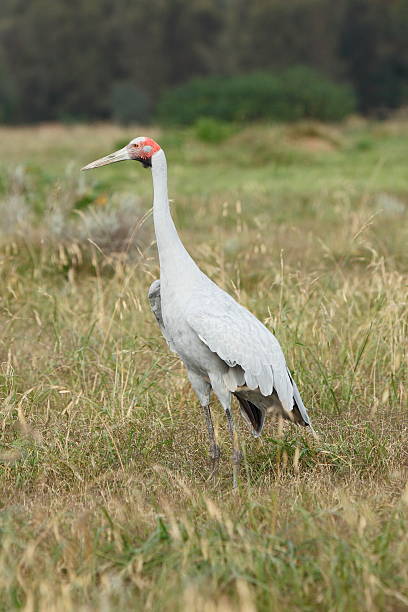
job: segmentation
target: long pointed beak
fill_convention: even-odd
[[[123,148],[111,154],[96,160],[81,168],[81,170],[88,170],[92,169],[113,163],[127,160],[131,159],[128,152],[127,147],[123,147]]]

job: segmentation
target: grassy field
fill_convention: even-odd
[[[408,412],[407,408],[408,122],[368,123],[355,119],[340,127],[304,123],[294,126],[257,126],[237,132],[219,144],[203,144],[192,131],[46,125],[38,128],[0,128],[0,385],[1,407],[0,462],[0,610],[36,611],[131,610],[214,612],[285,610],[357,611],[408,610]],[[219,479],[208,480],[210,464],[202,414],[178,359],[168,351],[147,305],[146,290],[158,273],[151,216],[151,175],[137,164],[121,164],[80,175],[79,167],[146,132],[159,140],[168,154],[174,216],[185,244],[205,272],[260,317],[278,336],[320,437],[317,442],[302,429],[268,422],[261,439],[253,439],[240,420],[240,438],[245,456],[238,493],[231,490],[230,444],[221,408],[214,401],[213,412],[222,451]]]

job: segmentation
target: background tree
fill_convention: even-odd
[[[348,74],[358,94],[362,111],[379,110],[397,107],[408,100],[408,2],[404,0],[349,0],[347,6],[340,35],[340,51],[348,70]]]
[[[150,100],[150,111],[165,91],[198,76],[245,74],[260,70],[275,71],[299,64],[308,65],[337,81],[350,79],[358,93],[360,110],[369,112],[396,107],[406,101],[408,76],[408,0],[300,0],[254,0],[250,2],[242,0],[152,0],[90,0],[86,2],[57,0],[2,0],[0,7],[0,120],[10,122],[30,122],[42,120],[108,118],[114,114],[118,91],[137,91],[141,99]]]

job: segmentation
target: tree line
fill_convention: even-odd
[[[88,0],[84,2],[77,0],[0,0],[0,122],[16,123],[55,120],[82,120],[111,118],[119,107],[140,108],[141,119],[149,117],[163,93],[198,76],[234,76],[261,71],[277,72],[298,64],[308,65],[334,81],[350,83],[356,94],[359,111],[366,113],[382,113],[408,102],[408,0],[251,0]]]

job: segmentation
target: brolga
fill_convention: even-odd
[[[218,466],[220,451],[216,439],[210,409],[210,396],[212,390],[224,409],[232,442],[233,488],[237,486],[241,456],[231,408],[232,395],[238,399],[241,414],[256,437],[260,435],[267,415],[277,415],[296,424],[312,429],[309,417],[296,385],[287,367],[284,355],[278,340],[257,318],[219,287],[200,270],[183,245],[172,218],[169,206],[167,182],[167,161],[163,150],[152,138],[138,137],[121,149],[86,165],[84,171],[120,161],[133,160],[152,170],[154,196],[153,205],[153,216],[160,266],[160,278],[151,285],[148,295],[151,307],[170,348],[180,357],[186,367],[189,379],[202,407],[209,436],[214,473]]]

